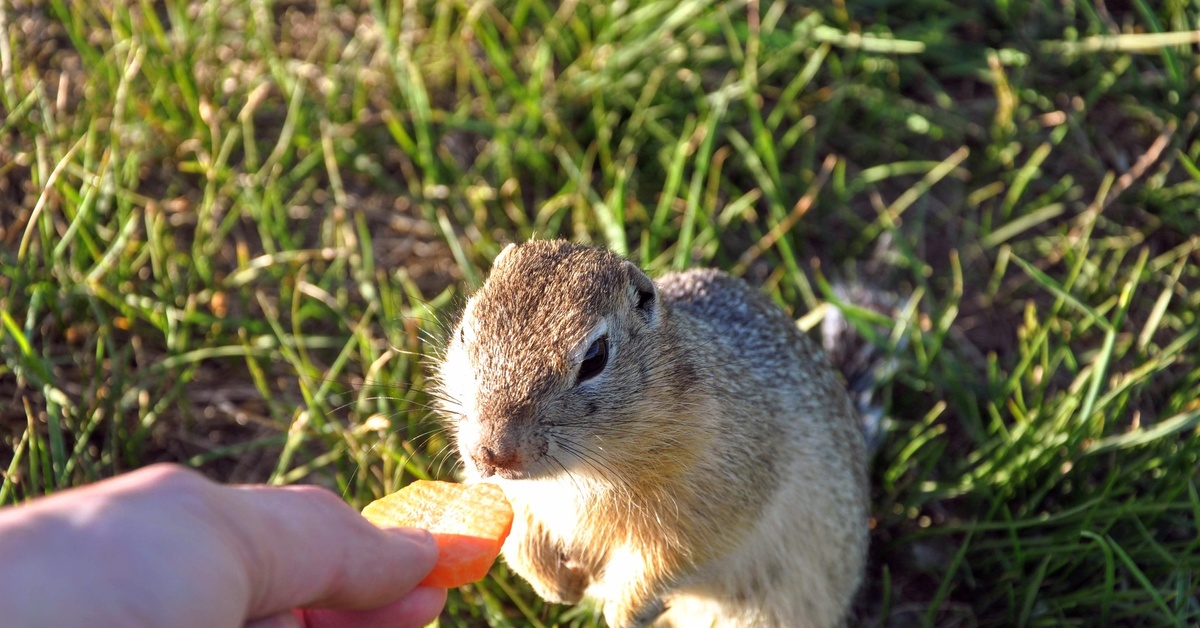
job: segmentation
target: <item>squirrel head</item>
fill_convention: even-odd
[[[629,433],[630,408],[644,393],[648,367],[656,354],[656,340],[663,323],[663,307],[653,282],[635,265],[604,249],[557,241],[533,241],[520,245],[509,245],[496,259],[486,283],[469,299],[459,324],[454,330],[437,373],[440,401],[470,476],[514,479],[548,477],[561,473],[602,474],[608,466],[609,452],[619,450]]]

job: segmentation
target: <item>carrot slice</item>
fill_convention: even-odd
[[[421,584],[438,587],[456,587],[479,580],[486,576],[511,529],[513,518],[513,511],[502,490],[494,484],[465,484],[417,480],[406,486],[399,491],[368,504],[361,514],[379,527],[409,527],[425,529],[432,533],[438,545],[439,555],[437,563]]]

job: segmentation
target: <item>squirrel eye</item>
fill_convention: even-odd
[[[577,382],[582,382],[596,376],[605,368],[608,357],[608,341],[607,336],[601,336],[591,344],[585,354],[578,373]]]

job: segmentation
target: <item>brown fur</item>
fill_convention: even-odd
[[[440,396],[470,479],[499,482],[514,504],[518,518],[504,551],[506,561],[549,601],[576,602],[585,594],[602,600],[610,626],[642,626],[656,620],[665,625],[836,625],[842,618],[861,575],[866,539],[866,479],[862,438],[843,386],[821,353],[780,309],[736,278],[709,270],[671,274],[652,284],[638,268],[605,250],[556,241],[533,241],[501,253],[486,284],[470,300],[439,371]],[[602,327],[609,344],[608,363],[596,378],[576,382],[580,361]]]

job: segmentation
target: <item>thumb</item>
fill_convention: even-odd
[[[374,609],[394,602],[413,589],[434,565],[439,551],[431,535],[427,531],[401,528],[378,529],[331,492],[314,487],[240,487],[231,491],[234,518],[236,555],[247,578],[251,595],[246,617],[271,617],[297,607],[356,609]]]

